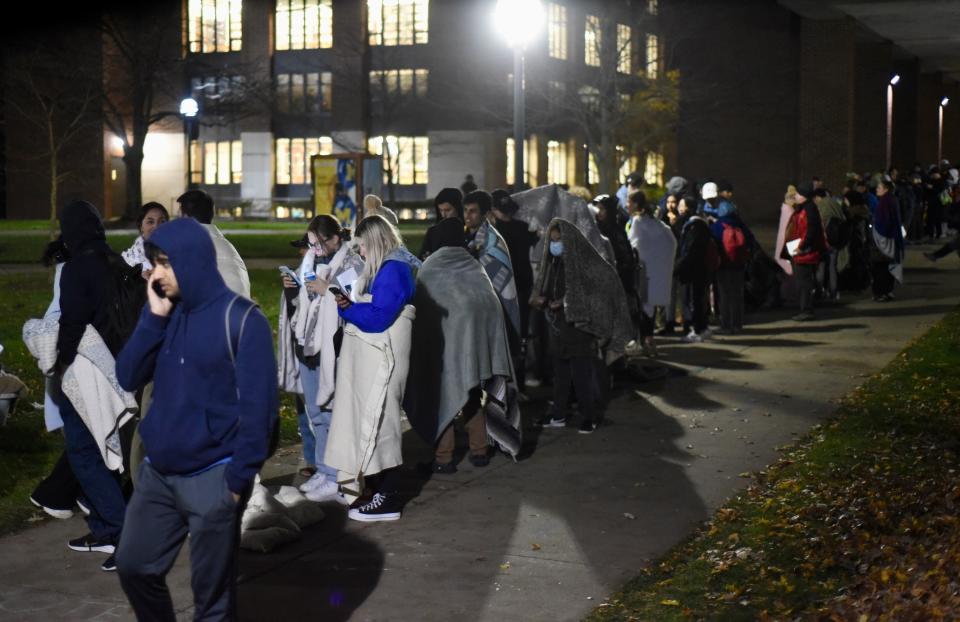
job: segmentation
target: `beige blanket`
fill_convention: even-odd
[[[336,394],[324,463],[340,471],[338,479],[346,496],[357,496],[362,492],[363,478],[401,464],[401,407],[408,373],[413,323],[416,311],[412,305],[407,305],[392,326],[382,333],[365,333],[349,322],[345,327],[336,382]]]

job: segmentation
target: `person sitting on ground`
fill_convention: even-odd
[[[201,224],[183,217],[158,229],[145,248],[154,269],[146,289],[148,298],[135,331],[117,358],[117,376],[121,386],[134,392],[152,379],[155,387],[151,413],[139,426],[146,452],[117,551],[117,567],[122,587],[138,619],[175,620],[174,604],[164,579],[189,534],[196,619],[234,619],[238,544],[241,518],[255,478],[267,457],[278,415],[277,376],[270,325],[254,303],[230,290],[217,269],[213,240]]]
[[[250,298],[251,293],[249,277],[245,264],[233,245],[227,240],[219,229],[213,223],[215,211],[213,198],[207,193],[201,190],[190,190],[178,197],[177,201],[180,206],[181,217],[190,217],[203,225],[211,237],[216,252],[217,268],[230,290],[246,298]]]
[[[335,389],[336,398],[323,462],[341,473],[337,479],[348,498],[361,496],[365,477],[380,474],[379,482],[370,501],[350,510],[347,516],[353,520],[368,522],[399,520],[402,510],[399,483],[401,456],[401,410],[409,365],[414,309],[410,303],[415,292],[414,271],[420,264],[404,247],[398,231],[380,215],[364,218],[356,228],[359,250],[366,264],[351,297],[336,295],[340,316],[345,322]]]
[[[363,271],[363,261],[348,243],[351,231],[341,227],[338,221],[330,215],[324,214],[313,218],[307,227],[308,247],[297,273],[298,281],[283,274],[284,297],[278,335],[290,335],[290,339],[279,340],[278,357],[284,385],[301,387],[313,437],[314,454],[310,460],[317,470],[299,489],[312,501],[338,500],[337,470],[323,462],[332,414],[334,395],[338,337],[342,338],[336,302],[328,287],[336,287],[349,296],[356,280]]]
[[[463,239],[463,224],[464,218],[463,195],[458,188],[444,188],[435,196],[434,203],[436,215],[436,223],[427,230],[421,247],[420,258],[425,260],[431,253],[446,245],[440,240],[456,226],[452,223],[445,223],[446,220],[453,220],[459,222],[460,232],[459,237]]]
[[[382,216],[393,225],[397,226],[399,223],[398,217],[394,211],[384,205],[380,197],[371,193],[363,197],[363,213],[364,217],[374,215],[378,215]]]
[[[169,221],[169,213],[163,205],[157,202],[148,202],[141,207],[137,224],[140,234],[130,248],[120,253],[129,266],[141,265],[144,278],[148,279],[152,270],[152,266],[145,256],[144,249],[144,242],[148,241],[154,230],[161,225]]]
[[[623,354],[633,332],[625,293],[614,268],[606,262],[578,229],[569,221],[555,217],[548,226],[549,243],[545,244],[531,305],[546,310],[549,318],[551,351],[554,365],[554,379],[553,404],[539,424],[545,427],[565,427],[571,382],[574,388],[581,416],[580,433],[591,434],[602,419],[596,408],[597,392],[595,362],[602,347],[608,354],[606,362],[611,362]]]
[[[786,234],[786,242],[781,256],[790,259],[797,282],[800,302],[800,313],[793,317],[794,321],[808,321],[813,319],[814,297],[816,286],[816,270],[826,246],[826,242],[819,211],[813,201],[815,192],[811,183],[804,183],[797,186],[794,209]]]

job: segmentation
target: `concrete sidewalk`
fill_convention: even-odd
[[[413,465],[431,458],[429,449],[408,434],[405,449],[407,485],[416,496],[397,523],[363,524],[346,521],[345,510],[332,505],[323,524],[306,531],[302,540],[270,554],[242,554],[239,601],[242,620],[578,620],[652,559],[666,552],[748,482],[740,473],[761,469],[777,457],[775,448],[803,434],[833,411],[835,401],[889,361],[903,346],[960,303],[956,256],[929,265],[912,247],[906,285],[898,289],[896,303],[870,303],[868,295],[839,306],[818,310],[818,321],[798,325],[786,319],[794,309],[749,316],[745,333],[697,345],[680,344],[678,339],[661,341],[662,361],[670,370],[667,379],[623,386],[609,410],[606,424],[590,436],[578,435],[575,429],[526,430],[529,456],[516,464],[499,455],[486,469],[475,469],[464,460],[457,474],[420,480]],[[26,621],[132,619],[115,576],[99,571],[102,555],[69,552],[65,541],[86,532],[81,520],[53,521],[1,540],[4,562],[0,568],[0,619]],[[183,619],[191,618],[189,574],[183,553],[169,580]],[[292,482],[299,448],[283,450],[266,473],[270,483]],[[527,421],[543,412],[542,400],[525,407]]]

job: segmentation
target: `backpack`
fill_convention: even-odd
[[[852,232],[852,225],[850,221],[846,219],[833,218],[828,223],[825,230],[827,241],[829,247],[837,250],[845,248],[849,243]]]
[[[247,319],[252,311],[260,306],[253,302],[237,294],[228,305],[224,318],[228,349],[231,363],[236,371],[236,362],[235,358]],[[279,445],[280,437],[279,415],[274,420],[268,452],[268,458],[273,457]],[[238,400],[241,395],[238,384],[236,388]]]
[[[129,266],[120,255],[111,254],[106,257],[110,278],[108,286],[108,299],[105,325],[101,335],[110,350],[115,354],[119,351],[133,333],[147,299],[145,281],[142,277],[141,265]]]
[[[749,249],[747,245],[747,238],[742,228],[734,225],[723,223],[722,241],[724,254],[725,263],[737,267],[741,267],[745,266],[749,255]]]

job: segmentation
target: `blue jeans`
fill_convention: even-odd
[[[304,390],[304,397],[305,407],[315,441],[315,459],[314,463],[318,471],[327,475],[335,480],[338,474],[337,470],[327,466],[324,462],[324,457],[332,416],[332,411],[323,409],[315,404],[319,386],[319,368],[312,370],[305,365],[301,363],[300,368],[300,376],[301,384]]]
[[[91,532],[98,540],[118,541],[122,530],[126,508],[126,503],[116,474],[106,467],[97,444],[87,427],[73,406],[65,396],[61,394],[56,401],[62,418],[67,457],[84,496],[89,503],[90,515],[86,519]]]
[[[299,431],[302,441],[304,459],[307,465],[314,465],[316,457],[316,446],[314,434],[309,418],[305,409],[305,405],[302,395],[296,394],[295,398],[298,417],[298,425]]]

